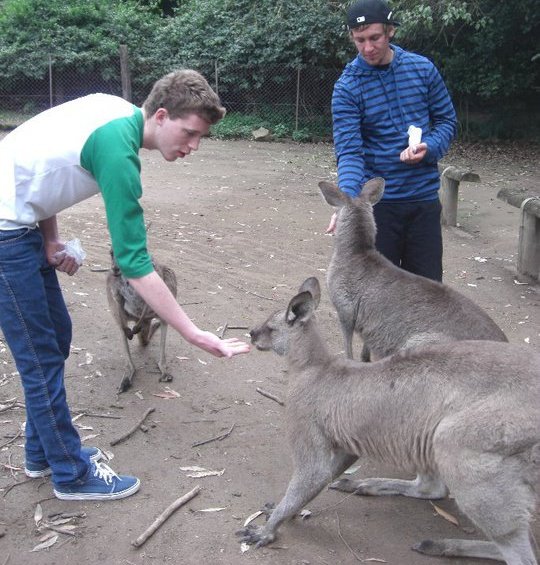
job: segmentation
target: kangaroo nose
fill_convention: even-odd
[[[253,329],[251,330],[250,330],[249,334],[251,338],[251,339],[253,343],[253,339],[254,340],[256,335],[256,331]]]

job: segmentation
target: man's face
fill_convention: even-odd
[[[181,118],[171,119],[165,109],[161,108],[156,113],[156,120],[157,126],[155,136],[156,147],[167,161],[173,161],[178,158],[182,158],[197,150],[202,137],[208,134],[210,123],[205,120],[196,114],[190,114]]]
[[[393,52],[390,46],[390,41],[393,36],[395,31],[393,27],[388,27],[386,34],[382,23],[376,23],[360,28],[354,28],[351,32],[351,38],[361,56],[369,65],[374,66],[384,65],[390,63],[392,59]]]

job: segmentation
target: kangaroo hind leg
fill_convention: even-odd
[[[510,565],[538,565],[531,542],[530,527],[531,515],[535,507],[535,492],[526,475],[526,465],[519,455],[507,457],[496,453],[485,453],[473,454],[461,453],[446,470],[441,468],[441,473],[454,496],[458,507],[487,537],[489,541],[462,540],[458,539],[426,540],[412,548],[418,551],[431,555],[468,557],[500,560]]]

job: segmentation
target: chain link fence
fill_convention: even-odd
[[[318,137],[328,139],[331,135],[331,122],[330,103],[333,86],[342,69],[324,69],[312,67],[291,68],[285,65],[266,66],[262,68],[229,68],[216,61],[212,67],[199,68],[195,65],[172,65],[176,68],[185,67],[196,68],[204,75],[219,95],[229,117],[237,115],[249,118],[249,124],[290,132],[299,132],[308,129]],[[97,92],[103,92],[125,97],[140,105],[156,79],[144,73],[145,65],[133,65],[138,71],[122,72],[129,65],[121,64],[121,56],[100,67],[80,69],[60,67],[48,56],[47,71],[41,78],[13,77],[0,79],[0,127],[9,128],[14,127],[43,110],[81,96]],[[103,78],[104,67],[118,69],[117,74],[109,71],[110,77]]]

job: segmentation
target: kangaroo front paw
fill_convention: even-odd
[[[352,493],[357,490],[357,482],[349,479],[340,479],[328,485],[330,489],[340,490],[340,491]]]
[[[132,382],[135,372],[136,371],[127,371],[125,375],[123,377],[118,388],[118,393],[122,393],[126,391],[132,386]]]
[[[171,382],[173,379],[173,375],[167,372],[163,373],[162,373],[159,379],[160,382]]]
[[[240,541],[251,545],[255,545],[255,548],[259,548],[267,545],[275,540],[275,534],[271,533],[265,533],[265,528],[251,524],[236,532],[236,535],[240,537]]]

